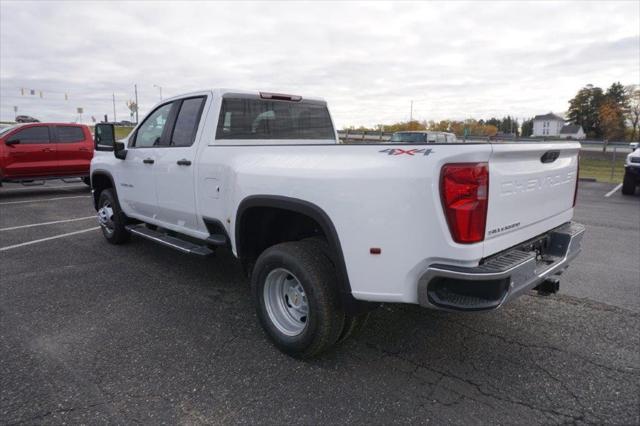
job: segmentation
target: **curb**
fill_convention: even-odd
[[[597,182],[597,179],[595,178],[579,178],[579,181],[584,182]]]

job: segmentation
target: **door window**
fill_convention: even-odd
[[[83,142],[85,138],[84,133],[81,127],[71,126],[56,126],[57,137],[57,141],[63,143]]]
[[[170,144],[171,146],[182,147],[191,146],[195,139],[205,98],[201,97],[197,98],[192,98],[183,100],[176,120]]]
[[[49,128],[46,126],[37,126],[20,130],[14,134],[9,138],[9,141],[18,141],[22,144],[45,144],[50,142]]]
[[[155,110],[142,124],[136,134],[134,145],[136,148],[151,147],[155,147],[160,146],[162,135],[172,107],[173,103],[168,103]]]

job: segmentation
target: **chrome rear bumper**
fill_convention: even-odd
[[[448,265],[432,265],[421,277],[418,284],[418,303],[423,306],[438,309],[462,311],[477,311],[494,309],[530,290],[554,275],[562,273],[581,250],[581,242],[586,227],[576,222],[569,222],[542,235],[508,250],[485,259],[478,267],[465,268]]]

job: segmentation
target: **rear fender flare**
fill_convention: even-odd
[[[318,206],[314,204],[304,200],[289,197],[272,195],[255,195],[244,198],[239,205],[236,216],[235,239],[236,251],[238,258],[242,259],[244,254],[242,244],[242,236],[243,216],[248,209],[255,207],[269,207],[292,211],[309,217],[319,224],[325,236],[334,256],[334,260],[338,277],[338,288],[343,297],[355,301],[353,298],[343,253],[338,235],[332,221],[325,211]]]

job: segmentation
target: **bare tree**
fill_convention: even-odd
[[[640,140],[639,128],[640,116],[640,85],[630,85],[625,87],[625,91],[628,98],[628,107],[626,113],[626,117],[631,124],[632,130],[631,141]]]
[[[127,106],[130,111],[131,122],[132,120],[133,122],[134,115],[137,111],[138,107],[137,103],[132,100],[128,100],[126,103]]]

